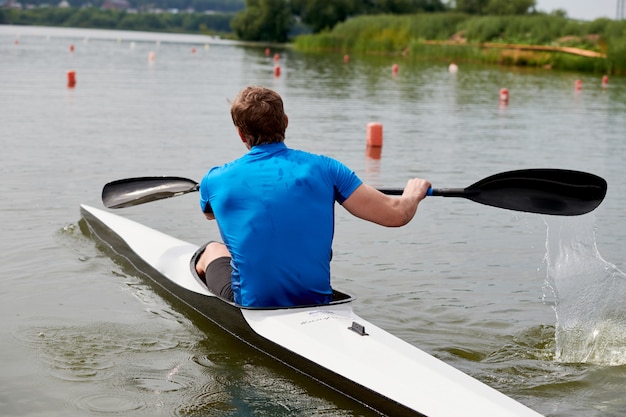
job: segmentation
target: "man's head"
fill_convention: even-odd
[[[287,117],[284,112],[283,103],[279,94],[272,90],[263,87],[253,86],[248,86],[238,93],[231,105],[231,114],[234,125],[238,128],[240,135],[246,142],[250,148],[257,145],[262,144],[282,142],[285,137],[285,132],[288,122]]]

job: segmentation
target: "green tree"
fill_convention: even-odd
[[[484,10],[488,4],[489,0],[456,0],[456,10],[460,12],[471,14],[484,14]]]
[[[489,0],[489,1],[484,9],[485,14],[490,15],[521,15],[528,14],[536,5],[536,0]]]
[[[372,2],[372,11],[367,13],[401,14],[408,14],[422,12],[427,12],[444,11],[445,7],[440,0],[377,0],[376,2]]]
[[[91,27],[91,22],[94,15],[98,13],[98,10],[94,8],[83,8],[78,10],[78,12],[72,14],[64,23],[65,26],[72,27],[88,28]]]
[[[288,40],[288,34],[293,21],[290,8],[287,0],[246,0],[246,9],[236,14],[231,22],[231,28],[241,40],[257,41],[284,42]]]
[[[555,9],[550,12],[550,15],[555,16],[566,18],[567,16],[567,11],[561,8],[557,8],[559,9]]]
[[[326,0],[304,0],[301,4],[301,9],[299,14],[302,19],[303,23],[307,24],[315,32],[319,32],[325,29],[332,29],[338,23],[345,21],[350,15],[354,14],[359,10],[356,1],[352,0],[336,0],[332,1]]]
[[[456,10],[464,13],[482,15],[513,15],[528,14],[536,5],[536,0],[456,0]]]

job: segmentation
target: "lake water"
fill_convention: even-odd
[[[617,416],[626,414],[626,281],[623,271],[626,258],[626,191],[623,186],[626,149],[626,78],[612,77],[604,88],[599,75],[461,64],[457,74],[447,72],[447,62],[422,63],[399,57],[352,57],[346,65],[341,54],[302,54],[289,50],[247,46],[199,36],[0,26],[0,165],[2,192],[0,203],[2,277],[0,291],[0,408],[5,416],[87,415],[164,416],[253,416],[366,415],[370,413],[246,349],[209,324],[193,320],[153,292],[147,282],[119,259],[108,258],[80,231],[80,203],[99,206],[102,185],[118,178],[170,174],[199,180],[209,167],[231,160],[244,152],[230,120],[228,100],[247,84],[261,84],[281,92],[289,119],[287,145],[339,158],[376,187],[402,187],[411,176],[427,177],[435,187],[464,187],[499,171],[545,167],[590,171],[605,178],[610,186],[605,200],[595,212],[579,217],[560,218],[495,209],[462,199],[432,197],[424,200],[414,221],[401,229],[385,229],[350,217],[338,206],[333,265],[334,286],[359,298],[353,307],[361,316],[548,416]],[[215,224],[204,220],[196,196],[190,195],[121,210],[117,212],[197,245],[218,236]],[[384,143],[379,160],[365,152],[366,125],[371,122],[383,123]],[[499,104],[499,88],[509,88],[509,105]],[[281,76],[274,76],[273,53],[280,53]],[[66,73],[75,70],[77,86],[68,89]],[[577,78],[583,81],[582,91],[573,89]]]

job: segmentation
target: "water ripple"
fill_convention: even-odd
[[[130,326],[106,323],[100,323],[87,326],[54,327],[34,329],[29,328],[16,332],[15,337],[40,351],[39,357],[49,368],[50,374],[59,379],[69,381],[100,381],[108,379],[116,372],[115,368],[124,362],[126,355],[138,353],[161,352],[174,349],[180,345],[173,335],[159,336],[139,334]]]
[[[88,394],[74,399],[69,404],[86,411],[98,413],[116,414],[129,412],[139,410],[145,408],[146,404],[138,398],[130,394],[115,392],[100,392]]]

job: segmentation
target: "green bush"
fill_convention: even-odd
[[[626,37],[623,37],[610,42],[607,51],[607,73],[613,73],[626,74]]]
[[[568,19],[562,16],[541,14],[521,16],[474,16],[452,13],[438,13],[436,14],[359,16],[337,25],[332,31],[316,35],[309,35],[295,38],[295,48],[301,50],[333,50],[346,52],[395,54],[408,52],[413,59],[436,59],[472,62],[478,62],[545,67],[559,69],[609,73],[626,73],[626,21],[614,21],[602,18],[591,22],[582,22]],[[578,56],[561,52],[526,51],[512,52],[508,50],[479,48],[480,43],[491,43],[568,46],[606,53],[607,59]],[[424,40],[445,41],[454,37],[455,40],[466,41],[468,45],[437,45],[425,44]]]

